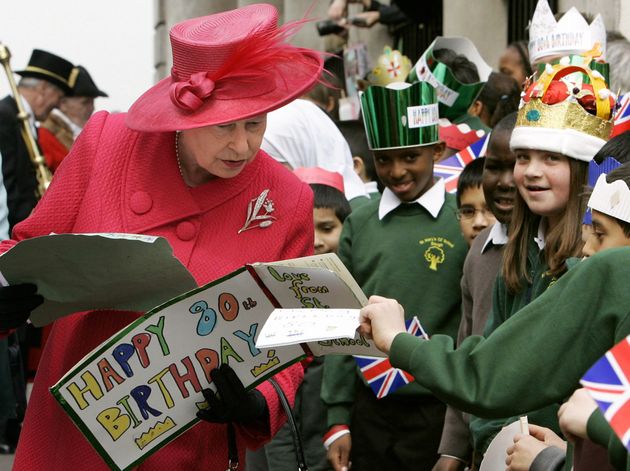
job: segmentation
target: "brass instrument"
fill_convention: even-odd
[[[8,48],[4,44],[0,43],[0,61],[4,68],[15,101],[18,109],[17,117],[21,124],[21,135],[25,142],[30,159],[35,168],[36,176],[38,184],[36,194],[40,199],[50,184],[52,178],[52,174],[46,165],[44,158],[39,150],[36,140],[29,122],[29,116],[26,112],[12,71],[10,65],[11,54]]]

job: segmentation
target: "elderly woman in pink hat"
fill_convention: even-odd
[[[296,28],[295,24],[278,27],[278,11],[270,5],[256,5],[187,21],[173,26],[170,35],[174,63],[170,76],[150,89],[136,101],[127,114],[95,113],[55,175],[55,179],[31,217],[15,228],[14,241],[54,233],[87,233],[114,232],[158,235],[168,239],[178,257],[201,284],[218,278],[247,263],[293,258],[313,253],[312,196],[310,188],[260,150],[267,114],[304,93],[317,81],[323,64],[317,52],[290,46],[285,40]],[[109,469],[47,390],[90,350],[138,317],[139,312],[80,312],[56,321],[46,347],[35,382],[15,460],[14,470]],[[225,470],[228,459],[226,424],[202,422],[147,459],[138,470]],[[243,396],[241,404],[226,415],[220,412],[202,417],[218,422],[236,421],[236,448],[242,463],[246,447],[255,447],[275,433],[285,419],[275,391],[267,381]],[[39,298],[28,284],[0,289],[0,330],[7,330],[24,321]],[[296,365],[276,375],[276,379],[291,401],[303,375],[301,366]],[[256,220],[247,214],[250,201],[262,201],[260,213],[270,217]]]

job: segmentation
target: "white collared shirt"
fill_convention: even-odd
[[[507,226],[497,221],[492,227],[484,244],[481,249],[481,253],[485,252],[490,243],[494,245],[505,245],[508,241]],[[537,235],[534,240],[541,251],[545,248],[545,235],[546,223],[544,219],[539,224]]]
[[[546,219],[545,218],[541,218],[538,228],[537,236],[534,237],[534,240],[541,251],[544,249],[545,245],[545,233],[547,225]]]
[[[439,178],[433,186],[417,199],[407,203],[403,203],[389,188],[385,188],[379,204],[379,210],[378,212],[379,220],[381,220],[389,213],[402,204],[413,204],[417,203],[424,207],[429,212],[433,218],[437,218],[445,200],[445,185],[443,179]]]
[[[365,190],[368,195],[372,193],[377,193],[378,191],[378,187],[377,182],[373,181],[369,181],[364,183]]]
[[[483,245],[481,249],[481,253],[484,253],[490,244],[497,246],[505,245],[508,242],[507,225],[497,221],[491,228],[487,238]]]

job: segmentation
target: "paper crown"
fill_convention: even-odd
[[[386,86],[391,83],[405,81],[411,69],[412,65],[408,57],[403,55],[397,50],[392,50],[390,46],[385,46],[382,55],[378,57],[377,64],[367,77],[371,85]]]
[[[319,167],[301,167],[294,169],[294,173],[299,179],[308,184],[319,184],[332,187],[338,190],[342,193],[344,193],[344,185],[343,176],[339,173],[329,171]]]
[[[597,181],[602,174],[607,174],[621,165],[614,157],[607,156],[599,165],[596,160],[589,161],[588,176],[588,186],[592,188],[595,187]],[[583,220],[583,224],[592,225],[592,216],[590,208],[587,207]]]
[[[588,203],[588,207],[614,218],[630,223],[630,189],[624,180],[616,180],[611,183],[606,182],[606,175],[602,174],[598,179],[589,199]]]
[[[426,82],[417,82],[412,84],[396,82],[386,87],[370,86],[360,96],[362,113],[370,150],[381,150],[422,146],[439,142],[438,127],[439,116],[436,89],[430,84]]]
[[[537,76],[540,76],[544,71],[548,63],[549,64],[554,65],[559,64],[561,60],[566,65],[587,65],[591,70],[596,71],[603,76],[606,83],[610,83],[610,67],[608,63],[597,60],[592,60],[588,63],[584,62],[590,58],[582,54],[571,54],[567,56],[557,57],[540,63],[536,66]],[[602,51],[599,43],[594,46],[595,50]],[[601,59],[601,54],[598,58]]]
[[[529,86],[524,93],[515,128],[510,139],[510,149],[533,149],[559,153],[586,162],[590,161],[609,138],[612,128],[612,110],[614,106],[613,94],[607,89],[603,76],[585,65],[567,65],[567,60],[561,60],[560,64],[552,65],[548,64],[538,81]],[[589,84],[582,81],[583,73],[588,78]]]
[[[440,117],[447,118],[453,120],[464,114],[474,101],[488,79],[492,69],[483,59],[474,45],[467,37],[437,37],[414,66],[407,79],[408,82],[425,81],[437,88]],[[434,50],[449,49],[458,54],[462,55],[475,64],[480,78],[480,82],[464,84],[458,80],[448,66],[434,57]]]
[[[538,0],[536,8],[529,27],[529,53],[531,62],[536,64],[540,59],[550,56],[573,54],[580,54],[592,49],[595,43],[599,43],[604,56],[606,47],[606,31],[602,16],[598,14],[590,25],[583,17],[575,7],[570,8],[557,22],[546,0]]]
[[[483,130],[475,130],[465,123],[455,124],[446,119],[439,119],[439,136],[441,141],[444,141],[447,147],[459,151],[464,149],[480,139],[486,134]]]

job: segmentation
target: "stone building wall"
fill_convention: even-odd
[[[444,0],[443,34],[449,36],[467,36],[475,43],[484,58],[492,67],[496,67],[500,55],[507,43],[507,24],[508,0]],[[156,71],[155,76],[156,81],[166,76],[171,67],[168,31],[172,25],[183,19],[231,9],[257,2],[256,0],[155,0],[155,41],[154,54]],[[581,11],[589,13],[602,12],[607,28],[616,30],[630,37],[630,0],[559,0],[559,10],[563,11],[574,5]],[[279,8],[282,22],[303,18],[310,7],[308,17],[315,19],[325,18],[329,0],[265,0]],[[369,29],[351,28],[349,43],[367,42],[370,62],[373,63],[390,39],[387,29],[380,24]],[[323,50],[332,50],[336,44],[333,36],[319,37],[313,22],[303,27],[293,40],[293,44]],[[355,11],[360,11],[360,5],[351,5],[350,15]],[[389,0],[380,0],[385,4]]]

